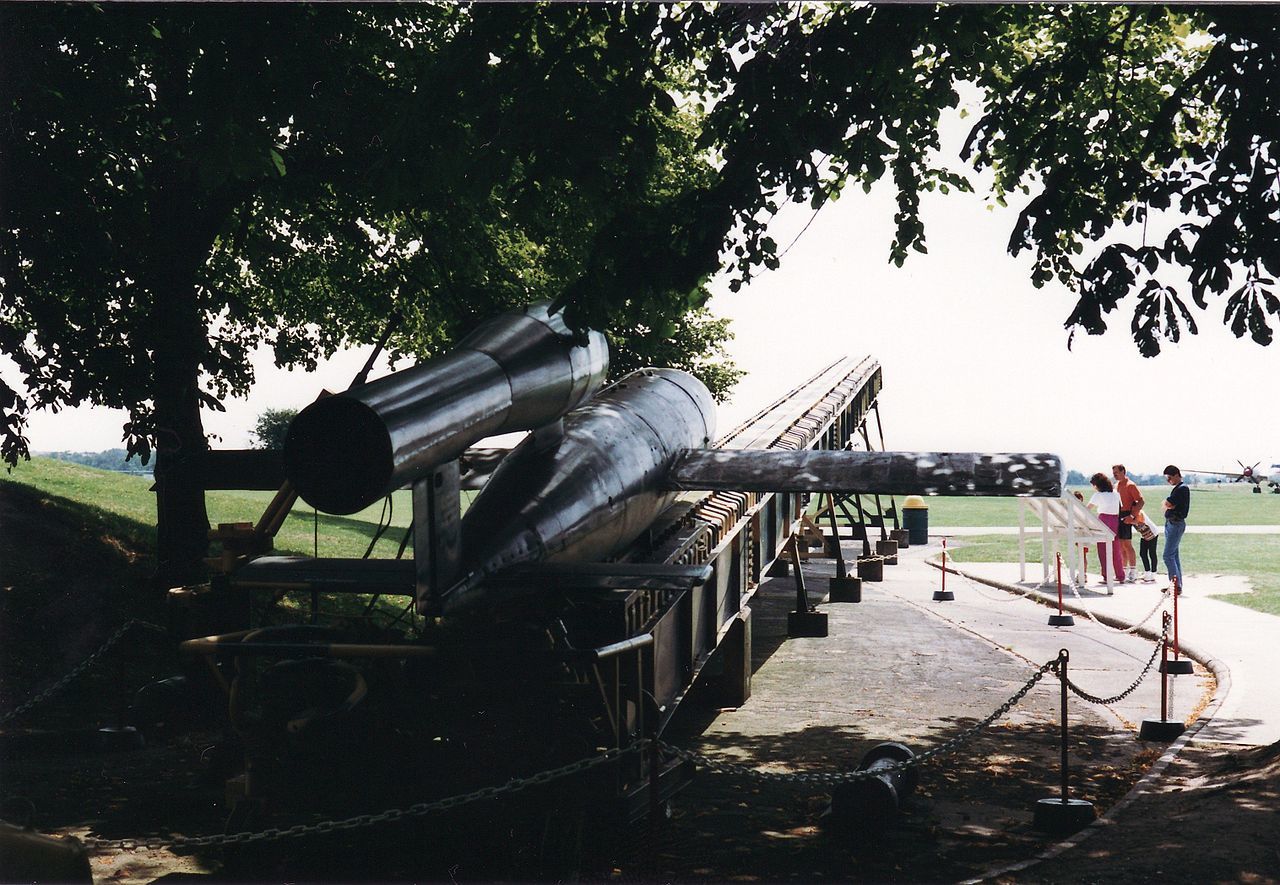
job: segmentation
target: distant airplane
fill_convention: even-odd
[[[1233,477],[1232,482],[1246,481],[1252,484],[1254,493],[1262,493],[1262,483],[1269,484],[1272,492],[1280,495],[1280,463],[1274,463],[1264,470],[1259,470],[1260,461],[1255,463],[1251,466],[1244,465],[1242,461],[1236,460],[1241,467],[1241,471],[1223,471],[1189,470],[1185,472],[1189,473],[1221,475]]]

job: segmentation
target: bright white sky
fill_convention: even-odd
[[[1159,472],[1168,461],[1185,468],[1233,470],[1237,460],[1280,462],[1280,412],[1277,395],[1280,343],[1265,348],[1234,338],[1221,322],[1221,302],[1197,318],[1201,334],[1167,346],[1156,359],[1141,358],[1129,335],[1130,314],[1123,306],[1105,337],[1078,335],[1070,353],[1063,324],[1075,300],[1063,287],[1032,288],[1028,260],[1012,260],[1005,251],[1016,209],[989,208],[984,194],[927,194],[922,205],[931,252],[912,256],[901,270],[887,262],[894,207],[892,189],[877,186],[868,196],[856,189],[824,208],[774,272],[764,272],[738,294],[716,280],[711,309],[733,319],[732,357],[749,373],[720,414],[720,428],[729,428],[839,356],[871,354],[884,366],[881,408],[888,448],[922,450],[1047,451],[1060,453],[1068,466],[1089,473],[1121,460],[1134,472]],[[216,448],[249,445],[248,429],[265,408],[302,407],[322,388],[344,390],[369,353],[367,348],[330,359],[316,374],[286,373],[275,368],[267,351],[256,354],[257,386],[248,398],[227,403],[227,412],[205,414]],[[83,408],[33,416],[28,433],[33,451],[93,451],[120,446],[121,412]],[[788,246],[811,217],[806,205],[788,205],[770,232],[781,248]],[[963,135],[963,125],[947,126],[950,144]]]

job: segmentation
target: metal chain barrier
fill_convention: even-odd
[[[353,830],[430,814],[477,802],[515,793],[531,787],[583,772],[646,748],[650,741],[641,740],[625,748],[611,748],[602,754],[523,778],[514,778],[503,785],[487,787],[472,792],[398,808],[336,820],[327,820],[281,828],[269,828],[259,831],[189,837],[117,839],[111,840],[88,837],[79,840],[93,851],[115,850],[120,851],[202,848],[242,845],[322,834],[343,830]]]
[[[1058,662],[1056,658],[1041,666],[1019,690],[988,716],[948,740],[905,761],[874,769],[838,772],[788,773],[765,772],[745,765],[725,761],[659,741],[657,746],[680,757],[718,773],[745,776],[766,781],[832,785],[854,782],[889,774],[919,765],[955,751],[1018,704],[1026,695],[1048,672],[1057,670]]]
[[[1154,606],[1143,618],[1124,629],[1114,627],[1098,619],[1089,609],[1074,584],[1068,582],[1072,592],[1087,617],[1106,629],[1123,634],[1133,634],[1165,606],[1169,592],[1167,588],[1160,591],[1161,595]],[[1020,593],[1007,592],[997,595],[984,591],[981,584],[962,571],[952,569],[948,569],[966,582],[978,595],[991,601],[1006,602],[1031,597],[1041,597],[1037,591],[1047,586],[1051,580],[1043,581],[1034,588]]]
[[[1067,683],[1068,688],[1075,694],[1086,701],[1100,705],[1107,705],[1118,702],[1132,694],[1143,681],[1151,670],[1162,647],[1167,638],[1167,631],[1164,631],[1157,641],[1150,657],[1143,669],[1134,682],[1122,692],[1109,698],[1104,698],[1093,695],[1083,690],[1068,678]]]
[[[155,632],[168,633],[163,626],[133,618],[122,625],[95,651],[70,670],[67,674],[52,685],[11,710],[0,716],[0,727],[58,693],[97,662],[99,658],[113,647],[131,630],[136,627]]]
[[[960,577],[978,595],[991,601],[1002,602],[1010,602],[1031,597],[1040,597],[1038,590],[1047,585],[1045,581],[1033,588],[1022,592],[1011,592],[1005,591],[994,593],[984,587],[980,582],[976,581],[964,572],[952,567],[947,567],[947,571]],[[938,567],[943,568],[939,563]]]
[[[1166,603],[1170,592],[1167,588],[1159,591],[1161,595],[1152,609],[1140,620],[1123,629],[1114,627],[1098,619],[1088,608],[1075,585],[1071,584],[1071,590],[1084,613],[1093,621],[1106,629],[1122,634],[1130,634],[1135,632],[1155,615]]]
[[[206,848],[249,844],[359,829],[440,812],[472,803],[496,798],[580,773],[647,748],[652,742],[643,739],[625,748],[612,748],[599,755],[522,778],[514,778],[501,785],[400,808],[285,827],[212,835],[114,839],[83,837],[80,841],[92,851],[123,851]],[[1060,672],[1058,657],[1041,665],[1019,689],[990,714],[948,740],[905,761],[872,770],[836,772],[783,773],[762,771],[748,766],[717,759],[658,740],[655,746],[716,773],[745,776],[765,781],[831,785],[856,782],[918,766],[955,751],[1014,708],[1048,672]],[[135,627],[166,633],[162,626],[132,619],[117,629],[102,646],[52,686],[0,717],[0,725],[23,713],[55,694],[84,672]],[[1088,702],[1105,705],[1120,701],[1135,691],[1151,670],[1167,634],[1166,630],[1139,676],[1126,690],[1110,698],[1094,696],[1067,679],[1069,689]]]

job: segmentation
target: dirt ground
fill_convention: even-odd
[[[1047,693],[1030,701],[1026,714],[986,731],[965,751],[922,769],[918,789],[884,826],[837,829],[823,825],[830,794],[815,786],[761,782],[743,776],[701,772],[674,804],[671,819],[618,832],[598,830],[580,816],[579,878],[595,881],[955,881],[983,875],[1051,849],[1057,840],[1031,828],[1035,801],[1056,794],[1058,746],[1052,697]],[[21,820],[29,807],[36,830],[117,839],[163,833],[198,835],[221,832],[226,823],[225,783],[230,763],[216,751],[223,727],[216,716],[198,717],[187,727],[154,732],[144,748],[104,753],[95,742],[96,726],[118,724],[133,690],[153,677],[173,673],[173,654],[161,643],[141,635],[122,644],[61,694],[0,729],[0,798],[6,818]],[[1280,747],[1245,750],[1192,742],[1149,790],[1076,847],[1055,858],[1000,878],[1010,882],[1280,882]],[[567,877],[565,872],[546,874],[495,848],[522,837],[496,809],[477,804],[457,816],[450,830],[435,820],[280,842],[257,854],[189,853],[149,850],[102,853],[92,859],[96,881],[449,881]],[[138,613],[128,601],[93,602],[95,586],[147,565],[113,539],[76,539],[89,553],[40,555],[33,545],[66,530],[57,508],[23,509],[20,538],[6,519],[0,552],[10,554],[1,581],[0,636],[5,642],[2,712],[45,686],[102,642],[122,616]],[[1073,795],[1087,797],[1103,813],[1125,796],[1164,748],[1150,748],[1098,721],[1073,728]],[[814,729],[808,747],[788,747],[797,770],[833,770],[854,765],[868,743],[858,736]],[[29,588],[42,577],[13,571],[14,550],[26,545],[34,552],[25,559],[56,563],[58,592],[50,611]],[[284,826],[321,819],[320,811],[273,816],[259,825]],[[944,740],[973,722],[962,715],[945,721],[935,740]],[[694,747],[696,731],[672,740]],[[13,502],[0,500],[0,514],[14,515]],[[760,759],[779,748],[759,745]]]
[[[1036,856],[1057,840],[1031,828],[1034,801],[1052,794],[1058,747],[1052,736],[1034,725],[994,729],[949,764],[923,768],[919,787],[897,818],[867,831],[824,828],[823,817],[830,796],[819,788],[760,782],[741,776],[701,772],[674,805],[672,818],[655,826],[642,825],[595,847],[595,863],[577,870],[586,881],[652,882],[829,880],[929,882],[966,880]],[[1123,809],[1116,819],[1058,858],[1000,877],[1001,882],[1280,882],[1280,748],[1250,749],[1191,743],[1147,793]],[[28,798],[36,808],[36,826],[43,831],[87,833],[102,838],[123,838],[160,832],[197,835],[221,830],[225,809],[217,767],[201,757],[214,732],[192,732],[154,739],[146,750],[102,754],[70,743],[25,753],[7,741],[3,794]],[[227,869],[221,852],[179,855],[164,851],[110,852],[93,858],[98,882],[204,881],[428,881],[545,878],[516,868],[496,867],[476,849],[496,835],[483,829],[471,844],[430,837],[429,829],[381,827],[346,836],[285,842]],[[1092,727],[1076,735],[1073,753],[1089,774],[1076,788],[1103,812],[1123,796],[1159,751],[1127,752],[1131,741]],[[265,822],[282,826],[318,818],[294,815]],[[478,807],[471,823],[485,828],[488,814]]]
[[[1280,882],[1280,745],[1253,748],[1194,742],[1189,743],[1144,795],[1117,814],[1114,824],[1098,831],[1066,854],[1001,880],[1009,882],[1134,882],[1267,883]]]

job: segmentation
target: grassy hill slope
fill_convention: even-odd
[[[36,457],[0,477],[0,701],[24,698],[50,674],[59,674],[97,648],[116,627],[131,618],[163,621],[163,594],[150,583],[154,570],[154,497],[147,478]],[[289,516],[276,542],[280,551],[346,557],[362,556],[377,530],[381,506],[348,517],[318,516],[300,503]],[[207,495],[211,522],[256,521],[272,493],[219,491]],[[410,495],[397,493],[390,526],[372,555],[394,558],[411,515]]]
[[[100,519],[119,518],[130,525],[115,523],[117,529],[138,533],[141,541],[154,544],[155,503],[150,478],[95,469],[71,463],[36,457],[6,475],[0,474],[0,484],[20,485],[39,492],[44,497],[79,503],[101,511]],[[377,528],[382,509],[381,503],[351,516],[316,515],[305,503],[297,502],[277,538],[277,548],[284,552],[311,554],[318,547],[319,556],[358,557],[364,553]],[[206,497],[210,521],[214,525],[223,522],[255,522],[274,494],[270,492],[239,491],[210,491]],[[393,558],[411,515],[410,493],[404,491],[396,493],[389,529],[373,555]]]

